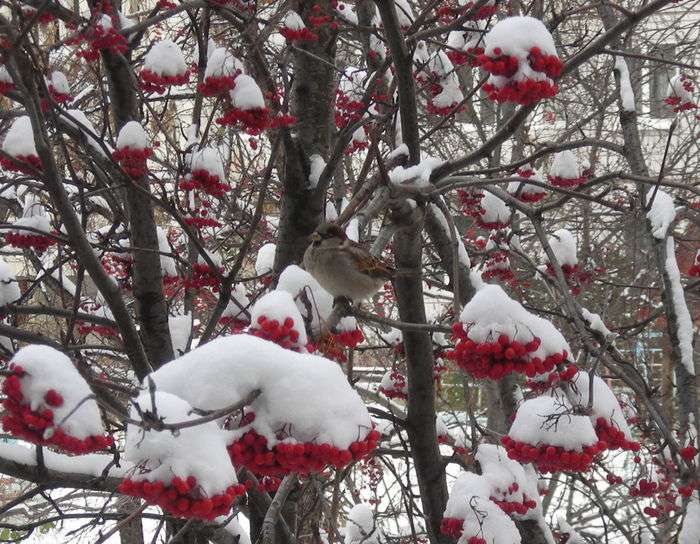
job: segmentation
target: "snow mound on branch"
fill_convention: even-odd
[[[463,532],[457,544],[468,544],[471,537],[483,538],[489,544],[521,544],[521,536],[513,520],[506,514],[492,501],[482,496],[472,495],[466,498],[467,510],[463,526]]]
[[[260,248],[257,254],[255,264],[255,271],[257,275],[261,276],[272,272],[273,268],[276,250],[276,245],[273,243],[267,243]]]
[[[675,243],[673,237],[669,236],[666,243],[666,255],[665,268],[671,284],[671,301],[676,314],[677,326],[677,333],[682,364],[690,375],[695,375],[695,368],[693,356],[694,350],[693,351],[694,328],[693,321],[686,302],[683,286],[681,282],[680,273],[675,254]]]
[[[537,47],[544,53],[548,55],[557,55],[556,47],[552,36],[542,21],[528,16],[507,17],[499,22],[485,35],[485,55],[497,57],[493,49],[500,48],[503,55],[516,56],[524,60],[528,57],[530,51],[533,47]]]
[[[400,27],[406,28],[410,26],[415,18],[413,11],[408,0],[395,0],[395,9],[397,16],[398,22]]]
[[[30,345],[19,350],[10,361],[22,367],[26,374],[20,378],[24,400],[34,412],[47,407],[45,396],[50,389],[60,394],[63,399],[62,405],[50,407],[54,415],[53,421],[68,434],[81,440],[91,436],[101,435],[105,433],[97,403],[92,397],[93,392],[68,357],[59,351],[48,346]]]
[[[299,332],[299,337],[296,343],[300,346],[305,346],[308,342],[303,318],[292,295],[288,292],[282,289],[278,289],[265,294],[256,301],[251,310],[251,322],[254,326],[258,323],[260,318],[264,318],[269,321],[276,320],[281,324],[288,318],[293,319],[293,329]]]
[[[67,78],[63,72],[59,71],[55,71],[51,73],[48,83],[49,83],[55,92],[64,95],[70,95],[71,92],[70,85]]]
[[[606,337],[609,335],[613,334],[606,326],[603,321],[599,314],[594,313],[582,307],[581,310],[581,314],[584,319],[590,328]]]
[[[491,492],[491,484],[488,479],[483,476],[470,472],[462,472],[455,481],[450,491],[444,515],[445,518],[465,519],[470,509],[469,500],[470,496],[475,496],[488,497]]]
[[[335,8],[335,13],[339,18],[352,25],[358,25],[359,23],[358,18],[353,6],[343,2],[338,2]]]
[[[695,497],[687,504],[686,515],[678,536],[678,544],[697,544],[700,540],[700,503]]]
[[[623,411],[614,393],[601,377],[594,375],[593,382],[593,398],[591,420],[595,425],[597,418],[604,418],[615,428],[623,432],[627,441],[633,439]],[[567,396],[572,405],[587,408],[589,401],[590,377],[588,372],[578,372],[571,380],[572,384],[567,390]]]
[[[576,155],[571,150],[564,150],[555,154],[549,173],[553,177],[558,177],[566,179],[571,179],[580,177],[581,174],[580,169]]]
[[[652,231],[652,235],[657,239],[662,239],[666,237],[668,229],[674,220],[676,215],[676,211],[673,199],[670,195],[662,190],[653,188],[649,190],[646,196],[647,206],[651,201],[651,206],[646,216],[650,223]]]
[[[533,445],[545,444],[563,448],[570,451],[582,451],[584,446],[594,446],[599,442],[590,420],[587,416],[571,414],[571,405],[564,399],[542,396],[525,401],[518,409],[512,425],[509,431],[508,436],[515,441]]]
[[[309,159],[310,164],[309,183],[309,188],[314,189],[316,188],[319,182],[322,173],[326,166],[326,163],[322,156],[318,154],[313,154]]]
[[[379,334],[382,339],[387,343],[392,346],[397,346],[403,342],[403,334],[401,330],[392,327],[388,332],[380,332]]]
[[[237,483],[236,474],[226,448],[227,434],[214,421],[180,429],[175,434],[169,430],[158,431],[146,430],[132,424],[128,425],[126,436],[125,459],[139,467],[130,478],[135,481],[162,482],[167,485],[176,477],[186,479],[190,476],[194,476],[203,493],[208,496],[223,494],[228,487]],[[199,417],[188,403],[174,395],[161,391],[155,391],[155,411],[164,424],[174,424],[193,420]],[[153,412],[150,392],[145,391],[134,402],[142,412]],[[138,410],[133,406],[129,416],[137,421],[141,419]]]
[[[247,397],[252,391],[261,390],[261,394],[249,407],[256,415],[254,422],[256,433],[266,436],[268,449],[281,442],[277,433],[285,429],[290,429],[295,439],[300,442],[330,443],[339,448],[347,448],[352,442],[365,437],[371,429],[371,421],[364,403],[348,382],[346,377],[338,365],[322,357],[286,350],[273,343],[247,335],[234,335],[214,340],[163,366],[151,375],[158,389],[174,394],[187,401],[195,408],[209,410],[225,408]],[[248,428],[243,428],[232,433],[242,435]]]
[[[192,171],[203,170],[207,172],[211,176],[218,176],[220,180],[224,180],[226,176],[225,175],[223,163],[217,150],[210,147],[206,147],[193,153],[191,159],[190,168]]]
[[[483,223],[490,224],[508,224],[510,221],[511,210],[503,200],[489,191],[485,191],[479,205],[483,213],[480,219]]]
[[[528,312],[520,303],[510,298],[499,285],[484,284],[464,308],[460,316],[460,322],[470,325],[469,332],[469,338],[478,343],[489,341],[496,341],[501,334],[505,334],[512,340],[517,340],[521,342],[530,342],[534,336],[540,338],[541,343],[537,350],[531,353],[532,357],[545,358],[548,354],[564,352],[571,353],[571,349],[563,336],[552,323],[545,319]]]
[[[49,217],[45,206],[41,203],[36,195],[28,193],[24,200],[23,207],[23,215],[12,224],[17,227],[26,227],[31,228],[48,233],[52,230]],[[27,234],[34,234],[20,229],[16,232]]]
[[[160,254],[160,263],[163,276],[176,277],[178,276],[175,259],[170,254],[172,253],[172,249],[168,241],[167,235],[164,229],[160,227],[157,227],[158,247]]]
[[[177,76],[187,72],[187,64],[181,48],[177,44],[170,40],[163,40],[155,43],[145,56],[144,63],[144,68],[160,76]]]
[[[212,50],[208,49],[208,59],[204,77],[222,77],[235,75],[236,71],[243,73],[244,67],[240,60],[231,53],[225,47],[217,47]]]
[[[444,160],[433,157],[427,157],[418,164],[410,167],[397,166],[389,172],[389,180],[394,184],[403,187],[410,187],[418,189],[430,187],[430,177],[433,170],[444,164]]]
[[[136,121],[128,121],[121,129],[118,134],[117,141],[117,148],[122,149],[126,148],[143,150],[150,147],[148,136],[140,123]]]
[[[457,242],[457,250],[459,263],[466,268],[471,268],[471,262],[462,238],[455,224],[454,226],[455,237]],[[430,203],[431,210],[442,228],[449,238],[452,239],[449,226],[444,214],[439,206],[433,203]]]
[[[620,81],[620,93],[622,109],[626,111],[636,111],[634,92],[630,78],[630,72],[626,60],[621,56],[615,56],[615,70],[619,73]]]
[[[0,260],[0,307],[10,304],[21,298],[21,293],[14,273],[8,264],[4,260]]]
[[[306,26],[299,14],[295,10],[291,10],[287,12],[281,24],[282,26],[291,30],[301,30],[307,27]]]
[[[2,146],[2,150],[9,155],[13,157],[26,156],[37,156],[33,133],[30,118],[27,116],[21,116],[16,119],[6,134]]]
[[[287,292],[294,298],[297,307],[302,316],[310,322],[311,329],[315,335],[320,332],[323,325],[331,315],[333,308],[333,296],[325,290],[311,274],[296,265],[289,265],[280,275],[277,288]],[[337,325],[338,330],[357,330],[357,323],[354,317],[345,317]],[[310,314],[307,306],[306,301],[310,304]]]
[[[344,544],[377,544],[380,540],[381,534],[376,524],[373,511],[367,504],[360,503],[353,506],[348,513],[348,519],[345,527]]]
[[[576,240],[571,232],[566,229],[560,229],[555,231],[552,236],[548,238],[548,242],[560,265],[574,266],[578,263],[577,252],[577,245]]]
[[[474,459],[480,463],[483,476],[488,480],[492,487],[492,495],[503,493],[514,483],[518,484],[518,489],[506,497],[509,502],[522,502],[527,499],[537,501],[539,496],[536,483],[526,472],[523,465],[509,458],[506,449],[498,445],[482,443],[478,447]]]
[[[233,107],[243,110],[261,109],[265,108],[265,103],[263,93],[253,78],[245,74],[241,74],[236,79],[236,85],[234,89],[230,91],[231,100]]]

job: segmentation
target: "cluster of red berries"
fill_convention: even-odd
[[[211,520],[228,513],[237,497],[242,496],[246,491],[246,487],[242,483],[227,487],[225,493],[208,497],[204,497],[197,485],[197,480],[193,475],[186,478],[174,477],[168,486],[159,480],[155,481],[124,479],[117,488],[117,492],[127,495],[142,498],[146,503],[159,506],[165,511],[178,517]]]
[[[698,108],[697,104],[689,100],[683,101],[683,97],[679,96],[675,95],[667,97],[664,101],[666,104],[673,107],[673,112],[677,113],[683,111],[693,110]],[[695,91],[693,81],[685,74],[681,74],[679,77],[684,91],[688,93],[692,93]]]
[[[505,282],[512,282],[515,278],[513,273],[510,268],[510,264],[507,251],[494,251],[484,264],[484,269],[482,273],[482,278],[486,280],[495,278],[500,281]]]
[[[70,45],[76,45],[84,42],[88,42],[88,48],[77,51],[77,55],[89,62],[93,62],[99,59],[101,49],[113,54],[125,54],[128,50],[128,43],[125,37],[116,31],[116,17],[113,13],[107,14],[95,9],[93,16],[94,24],[86,30],[67,42]],[[106,28],[102,25],[103,15],[109,16],[113,23]]]
[[[319,37],[318,35],[310,31],[308,28],[304,27],[300,29],[294,29],[286,27],[281,27],[279,31],[282,36],[288,41],[291,42],[306,41],[311,42],[318,41]]]
[[[57,391],[50,389],[44,394],[44,401],[45,407],[37,411],[31,410],[23,395],[21,378],[27,375],[20,365],[11,364],[10,369],[14,372],[4,380],[2,391],[7,397],[3,402],[3,407],[7,410],[7,414],[2,418],[2,423],[6,432],[35,444],[49,446],[54,446],[64,451],[76,454],[84,454],[105,449],[114,443],[111,436],[89,436],[83,439],[79,439],[66,433],[60,428],[55,427],[53,410],[49,407],[55,408],[63,405],[64,399]]]
[[[657,507],[646,506],[643,510],[645,514],[651,517],[658,518],[662,517],[666,514],[678,510],[678,506],[668,503],[664,503],[666,504],[661,504]]]
[[[689,276],[694,277],[700,276],[700,250],[699,250],[696,255],[693,265],[689,268],[688,273]]]
[[[140,87],[143,91],[148,93],[163,94],[167,89],[167,87],[174,86],[185,85],[189,83],[190,75],[190,71],[187,70],[183,73],[171,76],[161,75],[154,72],[148,69],[144,69],[139,73],[140,83]]]
[[[235,75],[229,75],[223,76],[207,76],[197,87],[197,91],[203,96],[209,97],[223,95],[231,90],[235,87]]]
[[[448,50],[446,54],[454,66],[461,66],[467,64],[473,67],[479,66],[477,58],[484,53],[484,49],[481,47],[469,47],[465,51],[455,50]]]
[[[257,323],[252,325],[248,332],[252,335],[263,339],[271,341],[286,349],[297,351],[301,349],[299,342],[300,335],[299,331],[294,328],[295,324],[291,317],[287,317],[282,323],[275,319],[268,319],[266,316],[262,315],[257,318]]]
[[[459,189],[457,192],[461,207],[462,207],[462,211],[468,215],[471,215],[479,206],[484,194],[478,187],[473,189]]]
[[[327,23],[331,23],[331,28],[336,30],[337,24],[332,24],[333,16],[326,14],[321,13],[323,8],[320,4],[315,4],[311,7],[312,15],[308,17],[309,22],[312,26],[317,28]],[[330,2],[331,6],[330,7],[334,9],[337,5],[337,2]]]
[[[185,279],[184,284],[185,288],[190,289],[198,289],[206,287],[211,287],[214,292],[218,292],[220,284],[220,270],[214,269],[207,264],[203,263],[194,263],[192,266],[192,271],[190,276]]]
[[[38,254],[42,254],[49,247],[57,243],[55,239],[43,235],[14,232],[7,232],[4,236],[5,242],[9,245],[16,248],[22,248],[33,249]]]
[[[641,478],[637,486],[630,487],[630,495],[633,497],[652,497],[658,492],[659,486],[656,482],[652,482],[644,478]]]
[[[43,171],[43,166],[41,161],[37,155],[15,155],[10,157],[3,155],[0,158],[0,167],[8,171],[13,171],[29,175],[33,175],[34,173]]]
[[[486,209],[478,207],[469,214],[475,219],[476,224],[481,228],[491,230],[499,230],[507,228],[510,224],[510,217],[504,222],[499,220],[491,221],[487,221],[484,217],[486,214]]]
[[[476,342],[470,339],[463,323],[454,323],[453,328],[453,337],[457,339],[455,349],[445,353],[445,357],[454,361],[461,368],[476,378],[489,378],[497,380],[512,372],[522,373],[529,377],[550,371],[556,366],[564,362],[568,356],[566,351],[551,354],[544,358],[530,356],[539,349],[541,341],[538,337],[534,337],[526,343],[510,339],[506,334],[501,334],[497,340],[489,342]]]
[[[128,146],[115,149],[112,154],[112,159],[117,162],[128,175],[133,178],[139,178],[147,174],[147,159],[153,155],[153,149],[149,147],[143,148],[133,148]]]
[[[362,117],[362,113],[365,109],[365,105],[361,101],[351,99],[339,89],[336,92],[336,99],[334,119],[337,128],[341,129],[352,123],[359,121]]]
[[[546,55],[537,47],[533,47],[529,52],[527,60],[532,70],[544,74],[547,78],[540,80],[529,79],[513,80],[518,71],[521,60],[517,56],[503,55],[500,48],[494,48],[494,58],[482,53],[478,58],[478,64],[484,70],[496,76],[500,76],[509,80],[503,87],[497,87],[490,83],[484,84],[483,89],[488,95],[489,99],[500,102],[512,102],[525,105],[534,103],[544,98],[550,98],[557,94],[558,88],[555,84],[551,83],[549,78],[555,78],[559,76],[563,67],[561,60],[555,55]]]
[[[278,489],[282,482],[281,478],[273,476],[264,476],[258,480],[258,489],[260,492],[275,493]]]
[[[390,373],[391,386],[389,387],[379,386],[378,392],[390,399],[400,399],[404,400],[407,399],[407,386],[406,377],[397,370],[392,370]]]
[[[543,380],[527,380],[525,383],[526,386],[535,392],[540,393],[547,391],[555,386],[559,382],[569,381],[575,377],[578,372],[577,366],[569,364],[563,371],[553,371]]]
[[[6,94],[15,90],[15,84],[11,81],[0,81],[0,94],[6,95]]]
[[[219,176],[211,173],[205,169],[196,169],[191,172],[187,179],[180,182],[179,187],[183,190],[201,190],[214,197],[219,198],[223,197],[225,193],[231,190],[231,185],[222,182]]]
[[[224,125],[235,125],[240,124],[245,132],[253,136],[258,135],[271,126],[270,113],[268,108],[255,108],[244,110],[234,107],[230,107],[225,111],[224,115],[216,120],[217,124]]]
[[[606,476],[606,481],[611,485],[623,484],[623,479],[619,476],[616,475],[612,473],[608,473]]]
[[[344,150],[344,154],[349,156],[359,151],[367,149],[370,146],[366,140],[357,140],[353,139],[350,143]]]
[[[466,13],[474,7],[474,2],[468,1],[458,7],[456,7],[449,5],[440,6],[437,10],[437,15],[440,21],[445,24],[452,23],[454,19],[455,19]],[[478,20],[487,19],[496,14],[498,8],[495,4],[491,6],[487,5],[482,6],[469,18],[472,20]]]
[[[533,500],[524,495],[522,501],[512,501],[498,500],[492,496],[491,499],[494,502],[507,514],[511,515],[512,514],[525,515],[530,510],[536,507],[537,503]],[[518,485],[516,483],[512,485]]]
[[[49,83],[47,87],[49,93],[54,102],[61,104],[67,103],[73,100],[72,94],[68,93],[62,93],[56,90],[53,84]]]
[[[576,187],[584,184],[587,180],[586,176],[582,176],[573,178],[566,178],[559,176],[548,175],[547,177],[551,185],[558,187],[569,188]]]
[[[122,255],[114,253],[111,253],[101,259],[101,263],[103,268],[110,276],[114,277],[122,289],[131,289],[131,272],[133,265],[133,257],[129,254]]]
[[[560,471],[583,472],[589,470],[591,464],[597,455],[607,449],[607,445],[604,441],[600,441],[593,445],[583,447],[581,452],[574,451],[545,444],[538,446],[516,441],[506,435],[501,441],[508,453],[508,457],[522,463],[533,463],[540,472],[556,472]]]
[[[693,446],[686,446],[686,447],[679,449],[679,454],[684,461],[692,462],[698,453],[698,449]]]
[[[269,449],[267,443],[267,438],[259,434],[254,430],[249,430],[239,439],[227,447],[233,464],[248,467],[254,474],[270,476],[281,476],[291,472],[302,474],[324,471],[325,467],[331,465],[338,469],[345,467],[354,460],[359,460],[374,450],[381,434],[375,430],[371,430],[364,439],[352,443],[348,449],[339,449],[331,444],[299,443],[294,444],[286,443],[280,443]]]
[[[108,326],[84,322],[82,321],[77,321],[77,327],[79,334],[84,336],[90,334],[95,334],[104,338],[119,338],[119,332],[115,328]]]
[[[595,429],[597,437],[608,445],[608,449],[612,450],[621,449],[629,451],[638,452],[640,449],[640,445],[638,442],[627,440],[624,433],[620,430],[610,425],[610,423],[605,418],[599,417],[596,421]]]
[[[345,351],[346,348],[354,349],[358,344],[364,340],[364,336],[359,328],[351,331],[343,331],[339,333],[330,333],[325,335],[315,344],[310,343],[306,346],[309,352],[319,351],[326,357],[339,363],[343,363],[347,362],[347,357]]]
[[[685,486],[680,486],[677,488],[678,492],[681,496],[685,498],[689,498],[693,493],[698,486],[698,483],[694,481]]]
[[[221,223],[209,216],[209,209],[212,203],[206,200],[202,200],[199,208],[195,208],[191,213],[191,215],[184,218],[185,223],[193,228],[198,230],[211,227],[213,228],[220,227]],[[179,186],[182,187],[182,182]]]
[[[447,517],[443,517],[441,521],[440,532],[445,535],[452,537],[456,540],[460,538],[463,529],[464,519],[458,518]]]

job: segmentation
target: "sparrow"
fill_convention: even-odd
[[[382,261],[372,256],[364,247],[348,238],[343,230],[335,224],[322,223],[310,237],[311,243],[305,252],[303,262],[306,269],[319,283],[327,291],[337,300],[344,299],[355,302],[367,299],[381,289],[385,282],[394,278],[394,269]]]

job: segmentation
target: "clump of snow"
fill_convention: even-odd
[[[700,502],[698,502],[697,498],[693,498],[687,505],[685,517],[680,531],[678,535],[678,544],[695,544],[700,541]]]
[[[322,156],[318,154],[313,154],[309,159],[310,163],[309,184],[309,189],[315,189],[319,183],[320,177],[323,171],[326,166],[326,163]]]
[[[265,294],[256,301],[251,310],[251,322],[255,327],[259,322],[260,318],[264,317],[267,321],[274,320],[281,324],[287,319],[292,319],[293,323],[293,329],[300,333],[296,344],[300,347],[305,346],[308,342],[303,318],[292,295],[288,292],[281,289],[277,289]]]
[[[51,73],[48,82],[54,92],[63,95],[70,95],[71,92],[70,85],[67,78],[63,72],[55,71]]]
[[[681,282],[680,273],[675,254],[675,243],[673,237],[669,236],[666,242],[666,254],[665,269],[671,284],[671,301],[676,315],[677,325],[677,333],[681,358],[681,362],[690,375],[695,375],[695,368],[693,356],[693,346],[694,330],[693,321],[689,311],[685,298],[684,290]]]
[[[587,416],[573,414],[570,404],[563,398],[542,396],[527,400],[518,407],[515,418],[509,431],[508,436],[515,441],[533,445],[547,444],[556,447],[561,447],[567,450],[581,452],[585,446],[594,446],[599,442],[590,420]]]
[[[0,307],[10,304],[21,298],[21,293],[14,273],[8,264],[4,260],[0,260]]]
[[[565,179],[579,178],[581,174],[580,169],[576,155],[571,150],[564,150],[555,154],[549,173],[550,177],[559,177]]]
[[[5,136],[2,146],[2,151],[13,157],[20,157],[37,156],[33,133],[30,118],[27,116],[20,116],[15,120]]]
[[[560,229],[555,231],[552,236],[548,238],[548,242],[556,258],[560,265],[574,266],[578,264],[577,251],[577,247],[576,240],[571,232],[566,229]]]
[[[35,344],[19,349],[10,362],[21,367],[26,374],[20,378],[22,395],[32,411],[39,412],[49,407],[53,412],[53,421],[57,428],[61,428],[65,433],[81,440],[91,436],[103,435],[105,433],[97,403],[89,386],[68,357],[54,348]],[[60,405],[47,404],[46,396],[51,389],[62,397],[63,401]]]
[[[430,187],[430,178],[432,171],[442,165],[446,161],[433,157],[426,157],[417,165],[408,167],[398,166],[393,169],[389,173],[389,180],[394,184],[402,187],[406,187],[418,189],[422,189]]]
[[[539,495],[535,479],[531,478],[520,463],[509,458],[506,449],[498,445],[482,443],[478,447],[474,457],[481,467],[482,475],[488,480],[492,487],[491,496],[498,500],[522,503],[526,501],[537,501]],[[513,484],[517,484],[517,489]]]
[[[676,211],[673,199],[669,194],[660,189],[653,188],[649,190],[646,196],[647,205],[652,204],[646,216],[650,223],[653,236],[657,239],[665,239],[668,229],[674,220],[676,215]]]
[[[527,16],[516,16],[500,20],[485,36],[485,53],[489,56],[500,56],[494,50],[498,47],[503,55],[516,56],[525,60],[533,47],[537,47],[544,53],[550,55],[557,55],[556,47],[552,36],[545,26],[540,20]]]
[[[236,474],[227,451],[227,433],[214,422],[208,422],[180,429],[177,433],[167,430],[145,430],[130,423],[127,428],[125,454],[125,459],[140,468],[130,476],[135,481],[162,482],[168,486],[174,478],[186,479],[193,475],[201,492],[206,496],[224,494],[228,487],[237,483]],[[193,420],[199,417],[185,400],[167,392],[155,391],[155,411],[159,419],[168,424],[180,423]],[[140,420],[136,405],[142,413],[154,412],[150,392],[145,391],[135,401],[129,416],[133,419]]]
[[[349,511],[344,533],[344,544],[375,544],[380,543],[381,533],[375,522],[374,513],[368,504],[360,503],[353,506]]]
[[[159,76],[171,77],[180,75],[187,72],[187,64],[183,53],[181,49],[177,44],[170,40],[163,40],[155,43],[145,56],[144,61],[144,69],[148,70]]]
[[[253,78],[245,74],[241,74],[236,79],[236,85],[234,89],[230,91],[231,100],[233,107],[243,110],[261,109],[265,108],[265,103],[263,93]]]
[[[479,223],[495,228],[498,225],[506,225],[510,222],[511,210],[503,200],[489,191],[485,191],[484,195],[481,199],[479,204],[480,210],[480,214],[477,219]]]
[[[282,26],[291,30],[301,30],[307,27],[306,26],[299,14],[293,10],[289,10],[285,16],[282,22]]]
[[[635,111],[635,98],[633,88],[631,83],[629,69],[626,60],[621,56],[615,56],[615,70],[619,73],[620,79],[620,90],[621,104],[624,111]]]
[[[160,260],[161,270],[164,277],[177,277],[178,273],[175,260],[170,254],[172,253],[172,249],[168,241],[167,235],[164,229],[160,227],[157,227],[158,247],[160,254]]]
[[[41,203],[36,195],[30,193],[25,196],[23,207],[23,216],[14,221],[13,225],[17,227],[26,227],[49,233],[52,229],[49,216],[46,207]],[[21,233],[23,232],[20,228],[17,232]]]
[[[208,59],[204,77],[223,77],[235,75],[237,71],[243,74],[244,67],[240,60],[231,53],[225,47],[216,47],[213,49],[208,49]]]
[[[117,148],[122,149],[127,148],[141,150],[146,149],[150,147],[148,136],[140,123],[136,121],[129,121],[120,129],[117,139]]]
[[[190,169],[193,171],[204,170],[211,176],[217,176],[221,180],[225,179],[225,174],[222,160],[217,150],[210,147],[206,147],[193,153],[191,158]]]
[[[482,538],[490,544],[521,544],[521,536],[513,520],[497,505],[487,498],[476,495],[471,495],[465,498],[468,506],[462,530],[464,531],[458,543],[467,544],[471,537]]]
[[[388,344],[393,347],[395,347],[402,343],[403,339],[403,335],[401,330],[392,327],[388,332],[380,332],[380,338]]]
[[[172,345],[176,357],[177,357],[185,353],[192,333],[193,317],[191,313],[186,313],[188,314],[169,316],[168,318],[168,322]]]
[[[342,2],[337,2],[335,9],[335,13],[339,18],[352,25],[358,25],[359,23],[358,18],[352,5]]]
[[[239,284],[235,284],[232,289],[230,300],[227,305],[222,314],[222,317],[229,317],[235,319],[248,321],[247,315],[250,305],[250,300],[243,285]]]
[[[492,487],[488,479],[483,476],[470,472],[462,472],[455,481],[450,491],[444,515],[445,518],[462,519],[466,518],[470,509],[469,498],[473,496],[478,496],[487,498],[490,496]]]
[[[338,448],[346,448],[353,442],[365,437],[371,429],[371,421],[363,401],[348,382],[346,376],[338,365],[322,357],[287,350],[271,342],[243,334],[215,339],[166,364],[150,375],[159,389],[181,397],[197,409],[214,410],[227,407],[241,400],[255,390],[261,390],[261,394],[249,407],[256,414],[253,425],[257,433],[266,436],[268,449],[285,440],[287,431],[298,442],[330,443]],[[237,437],[245,433],[248,426],[231,432]]]
[[[602,319],[598,314],[591,312],[585,308],[581,308],[581,314],[584,319],[588,325],[592,330],[597,332],[601,334],[605,337],[614,334],[607,328]]]
[[[560,533],[566,537],[565,544],[587,544],[587,541],[571,526],[563,515],[559,514],[557,517],[557,525]]]
[[[258,276],[261,276],[272,272],[273,268],[276,249],[276,245],[273,243],[267,243],[260,248],[257,254],[255,264],[255,271]]]

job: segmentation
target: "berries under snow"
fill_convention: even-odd
[[[188,84],[190,74],[181,48],[171,40],[163,40],[155,43],[145,56],[143,68],[140,73],[141,87],[145,92],[152,92],[158,94],[164,93],[167,87]]]
[[[139,122],[135,121],[129,121],[120,129],[117,139],[117,146],[112,155],[113,160],[119,163],[123,170],[131,177],[136,178],[143,176],[147,173],[147,159],[153,155],[153,151],[150,145],[149,139],[145,131]]]
[[[6,134],[2,146],[2,151],[9,156],[9,158],[4,155],[0,155],[0,165],[6,170],[19,172],[30,175],[36,171],[42,171],[42,164],[37,154],[31,122],[29,116],[21,116],[15,120]]]

